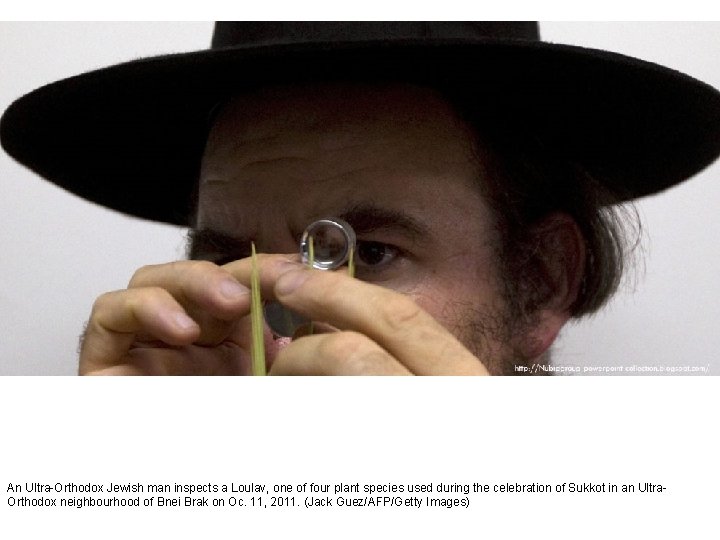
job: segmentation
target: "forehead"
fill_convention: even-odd
[[[248,229],[245,219],[268,201],[283,202],[284,212],[300,212],[302,220],[314,213],[327,212],[347,199],[400,200],[406,206],[422,206],[446,194],[446,183],[451,182],[475,191],[478,172],[474,151],[475,139],[472,131],[458,116],[452,106],[432,89],[396,84],[378,85],[325,84],[323,85],[271,87],[235,97],[224,104],[209,135],[200,177],[199,223],[217,228]],[[286,200],[288,190],[295,194]]]
[[[431,89],[404,84],[369,85],[365,84],[329,83],[313,85],[299,85],[268,87],[232,98],[222,107],[209,138],[209,143],[216,143],[227,137],[243,137],[254,138],[297,130],[307,133],[331,133],[335,130],[367,133],[395,128],[419,130],[431,123],[442,130],[437,136],[449,135],[446,130],[466,131],[463,123],[459,121],[452,106],[437,92]]]

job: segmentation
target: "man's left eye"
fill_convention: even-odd
[[[368,241],[358,241],[356,248],[356,265],[366,267],[380,267],[390,263],[396,258],[399,253],[399,249],[391,245],[378,242]]]

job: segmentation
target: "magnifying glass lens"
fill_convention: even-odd
[[[329,270],[338,268],[347,262],[351,248],[355,245],[356,239],[355,234],[351,226],[344,221],[336,218],[322,219],[312,223],[304,232],[300,244],[300,249],[303,262],[310,263],[310,239],[312,238],[314,256],[313,265],[316,269]]]

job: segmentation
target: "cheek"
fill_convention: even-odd
[[[463,276],[449,281],[437,278],[426,280],[409,293],[416,303],[426,311],[440,324],[457,338],[464,346],[485,363],[486,367],[492,371],[497,371],[495,359],[510,358],[513,353],[509,343],[506,302],[493,272],[484,273],[482,268],[474,272],[469,270]]]
[[[474,314],[481,313],[489,314],[498,312],[504,305],[499,287],[493,273],[486,269],[469,267],[463,270],[452,271],[442,275],[435,274],[430,276],[407,292],[419,306],[425,310],[444,326],[449,329],[454,329],[465,325]]]

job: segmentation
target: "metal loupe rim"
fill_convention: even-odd
[[[321,225],[325,225],[340,230],[344,237],[345,241],[345,248],[342,253],[342,256],[329,261],[314,261],[313,267],[322,270],[332,270],[340,267],[346,263],[349,257],[350,249],[356,245],[356,236],[352,227],[344,220],[337,218],[325,218],[312,222],[305,230],[301,238],[300,245],[301,258],[304,264],[308,264],[309,260],[308,255],[309,251],[308,240],[312,230]]]

